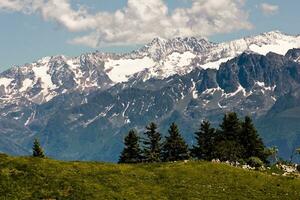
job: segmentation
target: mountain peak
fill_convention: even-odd
[[[167,41],[167,39],[161,37],[157,37],[153,39],[149,44],[160,44],[168,42]]]
[[[300,48],[300,37],[290,36],[279,31],[272,31],[255,36],[248,37],[233,41],[218,44],[210,42],[206,38],[186,37],[176,37],[172,39],[165,39],[160,37],[154,38],[151,42],[140,49],[126,54],[103,53],[99,52],[89,53],[73,58],[66,57],[62,55],[43,58],[31,64],[27,64],[19,68],[13,68],[4,72],[0,76],[0,88],[3,84],[3,89],[2,94],[0,89],[0,94],[13,98],[25,97],[31,101],[38,102],[45,102],[57,95],[76,90],[89,91],[93,89],[103,89],[111,86],[117,83],[126,82],[137,75],[143,80],[150,78],[166,78],[172,75],[177,74],[183,75],[198,67],[205,69],[209,68],[218,69],[221,64],[245,52],[254,52],[263,55],[265,55],[271,51],[281,55],[285,55],[289,49]],[[295,61],[300,62],[298,54],[292,55]]]
[[[140,54],[144,55],[148,55],[156,61],[158,61],[165,57],[171,53],[176,52],[181,53],[188,52],[186,51],[196,54],[202,53],[214,46],[214,44],[203,38],[197,39],[199,38],[193,37],[177,37],[170,39],[166,39],[158,37],[153,39],[150,43],[146,44],[144,47],[137,51]]]
[[[299,38],[299,35],[296,35],[288,34],[278,30],[273,30],[275,31],[271,31],[263,33],[257,36],[253,36],[252,38],[264,37],[265,38],[272,40],[288,40],[296,38]]]
[[[272,35],[286,35],[286,34],[278,30],[275,30],[271,31],[263,33],[263,34]]]

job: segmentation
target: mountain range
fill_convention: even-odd
[[[222,43],[213,43],[204,39],[192,38],[176,38],[168,40],[156,37],[152,42],[137,50],[126,54],[119,54],[95,52],[71,58],[64,56],[45,57],[33,63],[12,68],[0,74],[0,151],[15,155],[29,154],[33,139],[38,136],[48,156],[68,160],[93,160],[116,161],[122,146],[122,140],[129,129],[134,128],[142,132],[146,124],[153,121],[159,124],[161,133],[165,134],[169,124],[174,121],[179,124],[182,134],[189,143],[193,144],[193,132],[197,130],[202,119],[209,119],[217,127],[224,113],[234,111],[242,116],[251,115],[254,119],[260,133],[268,146],[278,146],[281,156],[288,159],[294,147],[300,146],[300,73],[300,36],[293,36],[274,31],[259,35]]]

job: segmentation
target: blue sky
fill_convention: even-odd
[[[134,49],[150,41],[152,37],[193,36],[199,37],[202,35],[215,42],[226,41],[273,30],[278,30],[290,34],[300,34],[299,17],[300,0],[222,0],[224,5],[217,5],[221,0],[152,0],[146,3],[142,0],[130,0],[132,5],[128,6],[128,0],[32,0],[31,4],[27,4],[22,0],[0,0],[0,71],[15,65],[20,65],[31,62],[45,56],[64,54],[70,56],[80,55],[82,53],[98,50],[108,52],[126,52]],[[120,24],[116,12],[121,9],[124,15]],[[190,24],[183,23],[182,18],[189,18]],[[182,9],[181,15],[172,14],[178,9]],[[157,25],[159,21],[162,21],[168,25]],[[165,8],[168,8],[168,13],[164,17]],[[148,4],[145,12],[143,4]],[[45,3],[40,6],[41,1]],[[37,3],[36,8],[33,3]],[[127,28],[132,30],[127,32]]]

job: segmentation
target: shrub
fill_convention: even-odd
[[[247,161],[248,165],[250,165],[252,167],[258,168],[263,166],[264,163],[263,162],[260,158],[256,157],[251,157],[248,159],[248,163]]]
[[[247,164],[244,159],[239,159],[238,162],[240,165],[244,165]]]
[[[288,161],[283,159],[284,158],[279,158],[277,164],[284,165],[292,165],[293,164],[292,161]]]

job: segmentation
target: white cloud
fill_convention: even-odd
[[[1,0],[0,3],[0,8],[4,8],[4,9],[16,11],[20,11],[22,10],[22,6],[20,1],[6,0]]]
[[[260,6],[261,11],[266,15],[272,15],[277,13],[279,9],[279,6],[277,5],[270,4],[266,3],[262,3]]]
[[[153,0],[149,1],[141,0],[128,0],[126,7],[120,9],[114,12],[99,12],[95,14],[90,14],[88,10],[82,6],[77,9],[73,8],[70,0],[0,0],[0,8],[11,11],[20,11],[29,14],[38,13],[46,20],[54,21],[73,32],[82,32],[86,35],[72,39],[70,43],[97,47],[104,44],[139,44],[147,42],[156,37],[170,38],[178,36],[188,36],[205,37],[221,33],[226,33],[243,29],[250,29],[252,26],[248,19],[248,14],[244,7],[244,0],[189,0],[192,5],[188,8],[178,8],[172,11],[169,10],[166,4],[163,0]]]
[[[26,14],[30,14],[34,12],[39,8],[43,6],[44,1],[42,0],[0,0],[0,9],[6,10],[9,11],[16,11],[26,13]]]

